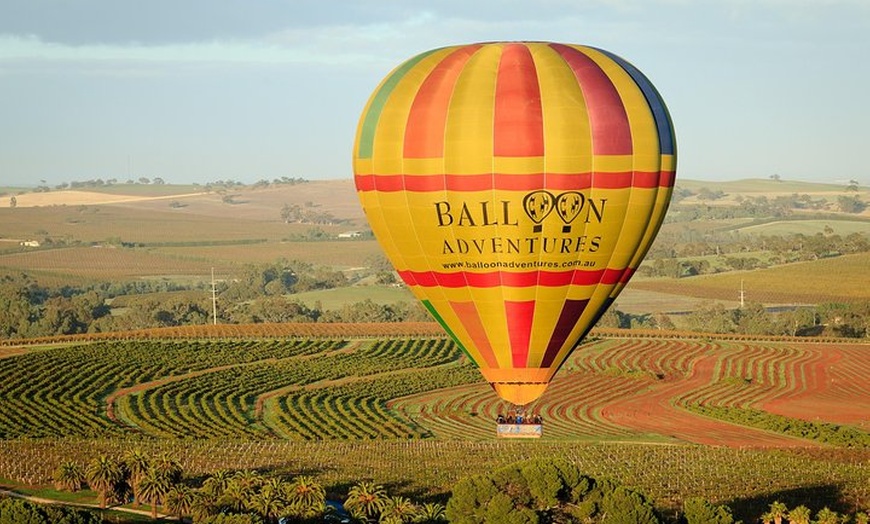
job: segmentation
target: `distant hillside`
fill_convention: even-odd
[[[816,182],[764,179],[745,179],[729,181],[707,181],[684,179],[677,177],[677,186],[693,191],[697,191],[704,187],[723,191],[729,193],[777,194],[833,192],[841,192],[846,189],[847,183]]]

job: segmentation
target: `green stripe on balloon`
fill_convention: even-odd
[[[440,49],[434,49],[420,54],[410,59],[397,68],[385,81],[373,98],[363,121],[358,148],[358,158],[363,159],[368,159],[372,157],[373,151],[373,144],[377,125],[385,104],[401,79],[422,60]]]
[[[433,306],[429,300],[422,300],[421,302],[433,317],[442,327],[463,353],[468,358],[473,361],[474,360],[462,343],[449,326]]]

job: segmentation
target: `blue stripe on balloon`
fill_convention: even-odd
[[[668,111],[660,95],[647,77],[631,64],[620,57],[610,52],[595,48],[619,64],[631,77],[642,91],[651,109],[658,130],[661,154],[667,155],[671,155],[675,154],[675,143],[673,127]]]

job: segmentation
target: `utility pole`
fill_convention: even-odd
[[[745,296],[744,283],[743,279],[741,279],[740,292],[739,291],[740,309],[744,308],[745,304]]]
[[[214,269],[212,266],[211,271],[212,297],[212,308],[213,324],[215,325],[217,324],[216,309],[216,288],[214,276]]]

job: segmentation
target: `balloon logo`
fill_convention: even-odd
[[[555,199],[549,191],[543,190],[539,190],[527,194],[523,199],[523,206],[529,218],[535,223],[534,232],[540,232],[542,228],[541,223],[552,210]]]
[[[562,233],[570,233],[571,229],[570,224],[579,214],[585,202],[585,196],[578,192],[571,191],[559,195],[556,200],[556,207],[558,215],[566,225],[562,229]]]
[[[498,42],[447,47],[421,53],[396,67],[375,90],[361,114],[352,157],[357,191],[371,228],[397,272],[421,302],[479,368],[501,398],[522,406],[539,398],[560,366],[626,285],[647,252],[663,220],[674,184],[676,157],[674,130],[665,104],[649,80],[631,64],[607,51],[585,46],[543,42]]]

